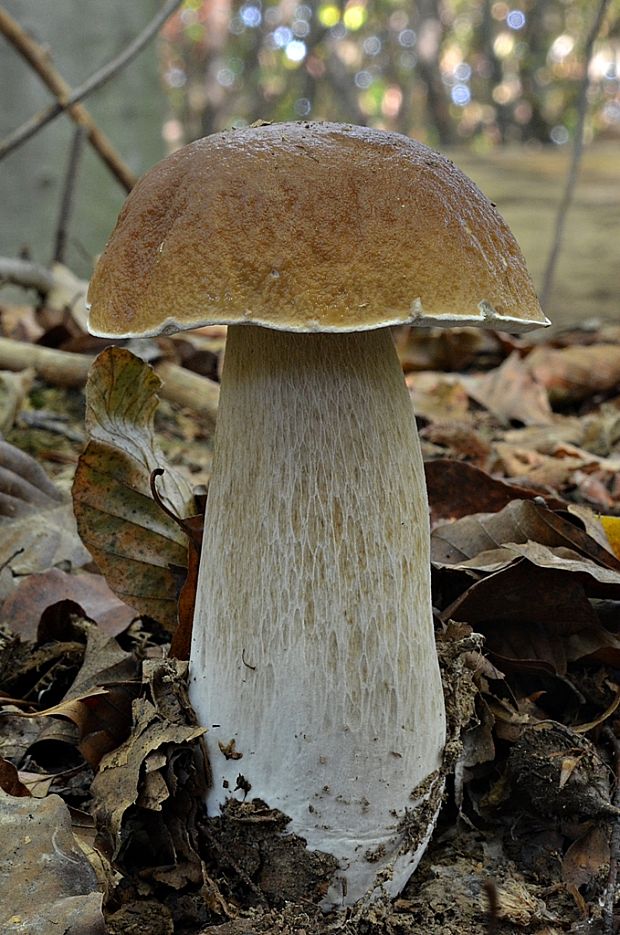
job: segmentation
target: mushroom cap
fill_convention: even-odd
[[[154,166],[130,193],[95,271],[89,290],[90,331],[108,337],[143,336],[206,325],[249,323],[279,330],[345,332],[407,323],[425,325],[480,325],[508,331],[524,331],[550,323],[542,313],[520,249],[495,207],[450,160],[404,135],[349,125],[303,122],[263,125],[219,133],[191,143]]]

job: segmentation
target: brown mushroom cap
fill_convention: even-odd
[[[106,336],[141,336],[217,323],[250,323],[280,330],[342,332],[378,328],[401,323],[432,325],[481,325],[509,331],[523,331],[549,323],[541,310],[519,246],[493,205],[453,163],[425,146],[402,135],[347,125],[308,122],[265,125],[215,134],[184,147],[152,168],[131,191],[96,270],[89,290],[91,332]]]

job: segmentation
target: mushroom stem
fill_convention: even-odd
[[[211,815],[235,792],[241,773],[250,799],[258,798],[290,816],[289,830],[305,838],[309,847],[335,856],[341,865],[323,905],[347,905],[374,891],[380,879],[391,896],[398,893],[418,863],[435,821],[441,783],[439,769],[445,738],[445,715],[431,616],[428,506],[414,414],[388,329],[344,334],[294,334],[240,324],[229,329],[216,434],[213,473],[208,499],[191,658],[190,698],[207,733],[213,781],[207,804]],[[401,820],[432,788],[422,825],[404,835]]]

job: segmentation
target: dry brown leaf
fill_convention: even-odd
[[[469,424],[457,421],[434,423],[420,430],[420,437],[422,444],[430,442],[434,446],[446,449],[446,455],[459,460],[466,459],[469,463],[483,468],[488,462],[492,449],[489,442]]]
[[[83,693],[77,697],[65,700],[49,709],[26,716],[53,717],[67,718],[78,728],[77,736],[68,731],[59,730],[55,725],[40,735],[37,742],[54,739],[76,747],[93,769],[97,768],[103,756],[123,742],[131,726],[131,703],[138,689],[132,691],[130,686],[112,686],[107,689],[96,689]]]
[[[148,874],[174,888],[202,879],[203,867],[194,847],[195,820],[207,787],[209,770],[201,738],[206,729],[196,726],[194,715],[187,699],[184,679],[186,666],[166,659],[145,666],[149,697],[135,699],[132,732],[126,742],[103,759],[91,788],[100,844],[121,867],[126,861],[131,865],[133,848],[140,847],[145,834],[151,845],[148,866]]]
[[[519,421],[526,425],[550,425],[554,419],[546,390],[517,352],[513,352],[497,369],[481,375],[461,377],[468,394],[480,405],[490,411],[501,423],[506,424],[512,421]]]
[[[73,488],[74,508],[80,533],[113,591],[125,602],[141,614],[153,617],[172,631],[176,624],[177,580],[171,567],[187,567],[187,539],[179,527],[152,498],[150,482],[152,472],[165,466],[154,439],[153,419],[158,400],[156,393],[161,383],[150,367],[127,351],[109,347],[95,360],[87,387],[87,428],[91,439],[79,461]],[[158,485],[158,490],[168,509],[178,517],[196,513],[189,484],[172,470],[166,469]]]
[[[620,686],[606,681],[606,685],[611,691],[615,691],[615,696],[612,701],[604,711],[599,714],[596,718],[585,723],[582,723],[573,727],[575,732],[584,734],[598,727],[610,718],[616,711],[620,705]]]
[[[13,797],[0,792],[0,930],[25,935],[60,931],[66,935],[103,935],[105,928],[101,907],[102,899],[95,874],[76,842],[71,829],[71,820],[68,808],[59,796],[52,795],[42,799]]]
[[[431,539],[431,557],[433,562],[439,565],[461,563],[489,551],[511,544],[535,542],[552,547],[567,547],[601,565],[620,573],[620,561],[583,530],[541,503],[530,500],[513,500],[496,514],[481,513],[464,517],[452,523],[439,526],[433,531]]]
[[[411,395],[415,412],[418,417],[431,423],[439,422],[443,423],[457,420],[461,422],[471,421],[471,416],[469,412],[469,397],[458,377],[432,372],[420,372],[406,375],[406,383]]]
[[[136,617],[136,612],[118,599],[110,589],[102,576],[89,573],[71,575],[55,568],[38,575],[29,575],[21,582],[1,607],[0,618],[10,624],[11,630],[24,640],[34,642],[37,637],[37,629],[43,612],[52,605],[62,600],[69,600],[80,606],[85,616],[96,622],[102,631],[110,636],[121,634]]]
[[[559,349],[545,346],[536,347],[530,354],[525,363],[527,369],[540,384],[546,386],[552,405],[564,405],[570,402],[574,403],[600,392],[606,392],[620,382],[620,348],[615,344],[598,344],[589,346],[572,346]]]
[[[31,795],[30,791],[26,786],[20,777],[16,767],[10,762],[2,757],[0,757],[0,788],[9,795],[17,797],[26,797]]]
[[[599,433],[592,437],[586,430],[586,420],[554,416],[554,425],[547,430],[532,428],[507,432],[495,446],[495,470],[500,470],[509,477],[522,478],[525,482],[557,490],[577,488],[583,498],[603,509],[616,509],[620,498],[620,490],[614,493],[614,479],[620,475],[620,459],[612,447],[609,434],[603,439]],[[558,424],[557,419],[564,420]]]
[[[514,478],[521,482],[525,482],[539,489],[544,488],[555,491],[560,491],[571,483],[573,473],[583,465],[582,459],[578,457],[568,458],[560,458],[543,454],[533,449],[528,449],[502,442],[497,442],[494,447],[496,462],[494,469],[502,472],[509,478]]]
[[[44,510],[64,502],[66,499],[40,466],[31,456],[4,441],[0,440],[0,521],[11,521],[24,516],[30,516],[38,510]]]
[[[43,727],[43,722],[23,718],[21,709],[9,704],[3,704],[0,737],[0,755],[5,759],[17,762],[21,762],[32,744],[37,741]]]
[[[103,688],[97,688],[78,694],[70,700],[64,700],[55,705],[39,711],[31,712],[24,712],[20,715],[25,718],[35,718],[57,716],[66,717],[79,727],[83,724],[86,716],[82,702],[86,702],[91,699],[107,694],[107,690]]]
[[[571,480],[582,498],[599,509],[612,510],[620,506],[619,500],[610,493],[608,486],[614,477],[616,472],[603,471],[594,473],[587,473],[578,469],[571,475]]]
[[[585,505],[569,503],[564,508],[550,507],[573,523],[578,523],[592,539],[596,541],[605,551],[613,553],[616,558],[620,559],[620,555],[617,555],[612,547],[609,539],[601,522],[600,513]]]
[[[533,499],[543,492],[523,487],[494,478],[486,472],[468,463],[446,459],[438,459],[424,463],[432,525],[437,526],[441,521],[459,519],[474,513],[497,513],[514,500]],[[546,502],[551,509],[566,509],[566,505],[559,499],[547,497]]]
[[[620,439],[620,396],[605,402],[593,412],[580,418],[582,433],[581,438],[570,440],[575,444],[577,444],[591,452],[605,457],[614,453],[618,454]]]
[[[53,782],[58,779],[58,773],[36,773],[25,770],[19,770],[18,776],[20,781],[27,790],[30,795],[36,798],[43,798],[48,795]]]
[[[59,703],[40,711],[21,713],[23,718],[59,718],[67,720],[77,728],[77,732],[65,729],[60,721],[53,722],[38,735],[36,742],[53,739],[75,746],[94,769],[105,754],[119,746],[126,739],[131,727],[131,705],[140,690],[140,682],[136,680],[137,662],[131,654],[121,649],[117,642],[93,625],[84,622],[81,627],[86,634],[86,646],[81,667],[72,685]],[[80,624],[68,624],[69,628],[73,626],[80,630]],[[43,633],[43,639],[52,635]]]
[[[479,353],[497,353],[499,349],[499,340],[490,332],[475,328],[420,328],[405,325],[394,329],[395,345],[404,372],[433,370],[438,371],[462,371],[471,365]]]
[[[91,557],[78,536],[72,509],[69,502],[27,518],[22,518],[6,525],[0,525],[0,565],[10,568],[14,575],[24,575],[43,572],[50,568],[67,562],[72,568],[79,568],[91,562]]]
[[[602,626],[587,596],[582,583],[583,578],[569,572],[540,567],[522,559],[515,561],[511,564],[477,582],[443,611],[442,618],[466,622],[485,635],[487,650],[503,660],[540,661],[552,667],[552,671],[561,674],[565,673],[569,662],[586,657],[598,658],[614,665],[620,665],[620,640]],[[606,569],[597,569],[605,574],[616,575],[616,591],[620,596],[620,575]]]
[[[551,454],[558,445],[569,444],[581,445],[584,434],[584,420],[575,416],[553,414],[553,422],[544,426],[529,426],[510,429],[503,434],[502,439],[507,444],[526,449],[534,450],[544,454]]]
[[[564,882],[579,886],[596,882],[608,869],[610,857],[609,832],[609,825],[597,825],[589,828],[585,833],[572,843],[564,855],[562,862],[562,878]]]
[[[0,441],[0,566],[6,566],[16,575],[39,573],[63,562],[68,562],[74,567],[80,567],[90,561],[90,556],[79,539],[70,504],[33,458],[6,442]]]

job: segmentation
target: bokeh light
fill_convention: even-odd
[[[592,5],[585,0],[546,0],[542,6],[531,0],[447,0],[425,6],[405,0],[306,0],[187,0],[166,26],[162,46],[162,76],[171,103],[165,142],[172,148],[199,135],[233,125],[245,125],[259,119],[282,120],[314,118],[360,122],[403,132],[440,146],[466,140],[481,148],[532,139],[545,146],[563,146],[570,142],[584,69],[584,42],[592,22]],[[620,44],[608,14],[588,66],[588,139],[599,133],[620,135]]]

